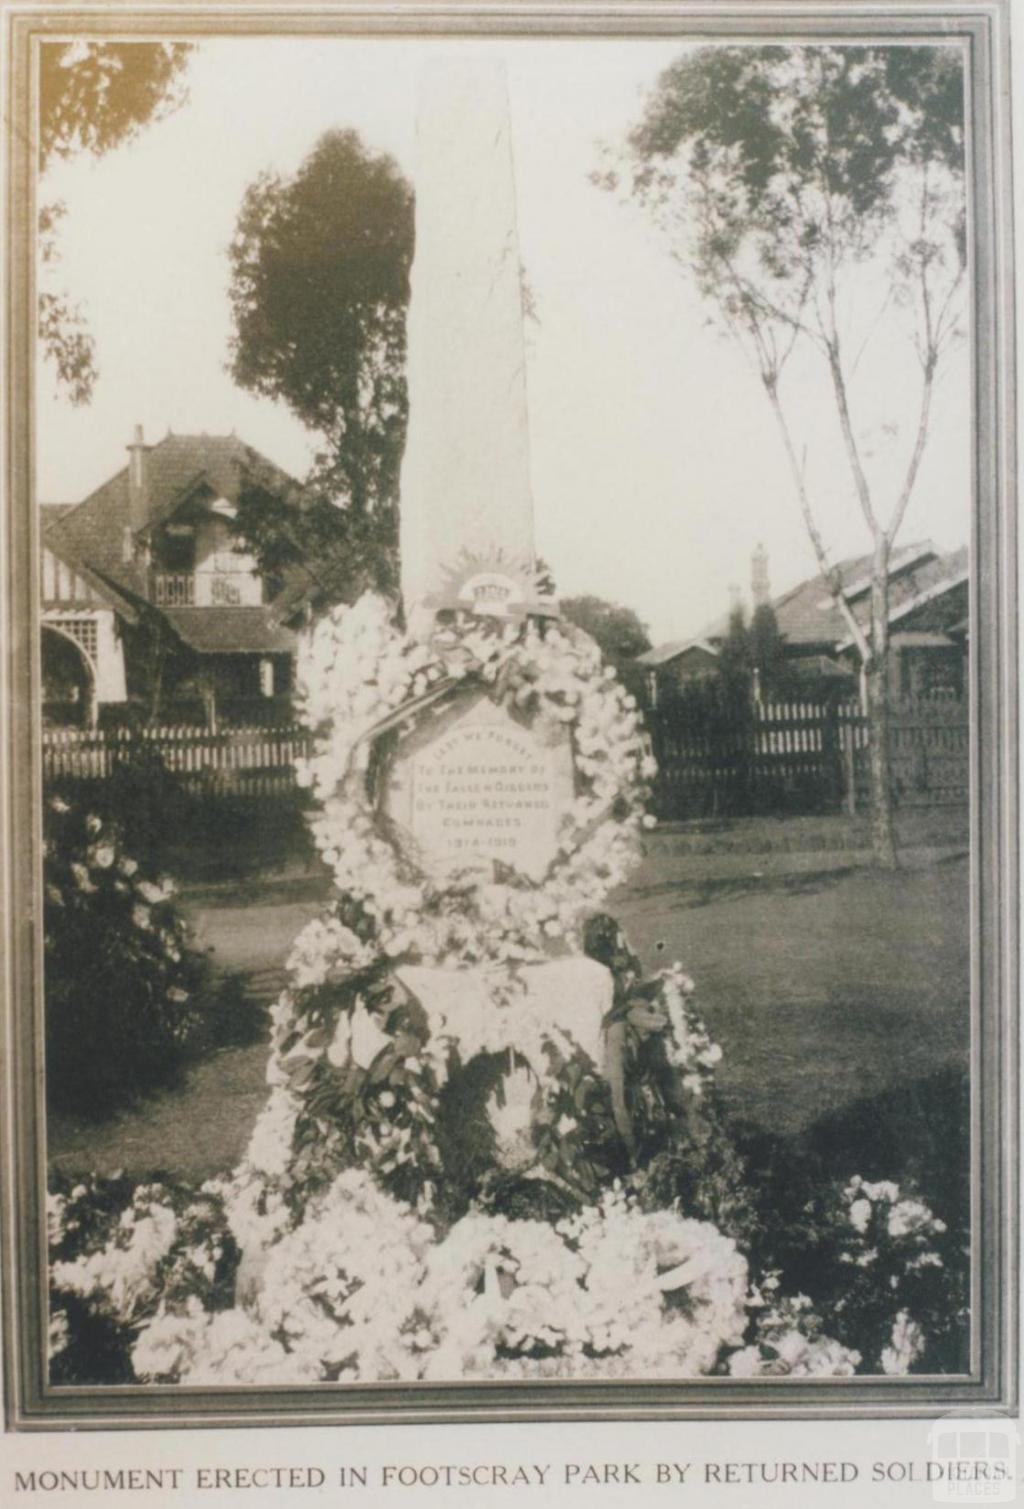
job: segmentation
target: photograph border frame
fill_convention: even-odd
[[[866,0],[782,4],[640,0],[636,3],[418,4],[395,0],[386,4],[89,7],[3,4],[6,98],[4,351],[6,362],[2,609],[6,651],[0,662],[0,889],[5,1095],[2,1128],[3,1201],[0,1256],[7,1428],[31,1430],[583,1420],[911,1418],[967,1408],[1017,1412],[1019,1296],[1018,1165],[1019,1160],[1017,575],[1014,323],[1008,0],[909,0],[882,9]],[[157,1385],[51,1386],[46,1380],[45,1128],[43,1101],[39,604],[36,599],[39,522],[34,502],[34,61],[39,41],[69,34],[190,40],[212,35],[605,37],[756,38],[791,41],[962,41],[966,60],[971,244],[974,256],[970,314],[973,342],[973,492],[970,611],[972,900],[971,925],[972,1344],[970,1373],[943,1377],[766,1379],[705,1378],[673,1381],[319,1385],[215,1389]]]

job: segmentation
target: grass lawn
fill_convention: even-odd
[[[822,856],[806,855],[807,868],[768,868],[751,855],[742,872],[706,880],[650,881],[643,870],[614,907],[647,970],[678,957],[697,983],[699,1005],[724,1052],[717,1079],[732,1114],[784,1135],[797,1133],[840,1105],[900,1088],[952,1064],[967,1067],[969,990],[968,861],[963,857],[887,875],[870,869],[818,869]]]
[[[918,1174],[927,1190],[930,1172],[952,1162],[968,1051],[968,860],[918,850],[895,876],[849,866],[849,856],[817,853],[681,855],[655,850],[612,906],[648,970],[678,957],[697,982],[700,1007],[724,1052],[718,1079],[730,1115],[759,1135],[814,1147],[843,1172],[873,1177]],[[160,1170],[194,1180],[224,1170],[237,1161],[265,1096],[265,1046],[223,1050],[191,1071],[182,1085],[98,1128],[55,1120],[50,1130],[51,1162],[66,1171],[123,1169],[134,1177]],[[247,969],[264,996],[275,990],[290,942],[316,902],[287,896],[261,903],[247,897],[205,899],[195,915],[201,933],[225,967]]]

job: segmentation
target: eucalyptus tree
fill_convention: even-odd
[[[39,116],[38,165],[45,192],[46,172],[56,162],[83,153],[98,157],[134,139],[144,127],[177,109],[186,100],[186,68],[192,45],[184,43],[76,41],[43,43],[39,50]],[[95,345],[82,311],[67,290],[59,287],[55,273],[60,260],[59,227],[67,211],[62,200],[46,197],[39,210],[40,290],[38,298],[38,333],[44,356],[54,367],[59,385],[75,405],[88,402],[97,377]]]
[[[232,316],[231,372],[240,387],[284,402],[320,442],[316,465],[306,484],[301,509],[282,509],[272,493],[251,487],[243,493],[238,524],[258,545],[263,565],[270,570],[301,560],[315,573],[326,600],[352,596],[367,584],[388,590],[397,583],[397,494],[407,415],[406,322],[413,243],[413,192],[392,158],[371,152],[352,129],[326,132],[292,175],[264,172],[245,191],[229,253]]]
[[[624,187],[667,238],[679,266],[694,280],[718,325],[743,349],[774,416],[799,509],[820,568],[860,657],[870,726],[874,856],[887,868],[896,864],[889,757],[889,586],[892,551],[915,488],[932,423],[936,379],[963,322],[966,261],[963,82],[960,56],[952,47],[708,46],[683,55],[660,76],[611,170],[594,176],[607,188]],[[798,352],[821,362],[837,419],[838,464],[844,468],[871,544],[870,621],[856,617],[826,546],[819,502],[808,479],[801,436],[801,398],[785,382]],[[865,349],[879,334],[904,340],[914,355],[915,391],[905,391],[911,430],[895,487],[886,488],[872,472],[858,416],[857,369]],[[869,318],[864,315],[868,295],[877,301]]]

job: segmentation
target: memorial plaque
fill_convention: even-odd
[[[489,869],[495,860],[539,881],[556,855],[560,821],[574,797],[573,760],[568,732],[560,728],[545,732],[521,722],[483,694],[461,700],[429,725],[419,729],[399,746],[386,779],[383,808],[407,839],[416,862],[432,874],[458,868]]]

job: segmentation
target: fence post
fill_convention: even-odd
[[[855,817],[857,813],[856,758],[856,729],[852,717],[847,713],[842,744],[844,771],[846,810],[849,816]]]

